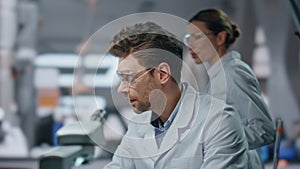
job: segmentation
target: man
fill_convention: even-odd
[[[123,94],[130,103],[137,114],[129,124],[128,129],[114,155],[112,162],[105,167],[106,169],[115,168],[139,168],[143,169],[158,168],[205,168],[209,169],[228,168],[248,168],[248,147],[242,127],[238,116],[232,107],[228,107],[223,101],[213,98],[207,95],[202,95],[196,92],[189,84],[185,83],[180,84],[181,69],[182,63],[182,45],[173,35],[154,23],[148,22],[125,28],[117,34],[111,44],[109,52],[113,55],[119,57],[118,69],[117,73],[121,79],[121,83],[118,89],[119,93]]]

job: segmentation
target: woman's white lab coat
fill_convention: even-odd
[[[178,113],[170,127],[166,133],[159,148],[156,143],[154,128],[150,123],[151,113],[150,111],[135,116],[129,125],[128,129],[114,155],[112,162],[107,165],[104,169],[166,169],[170,168],[183,169],[219,169],[224,168],[245,169],[249,168],[248,150],[248,146],[241,122],[240,118],[233,108],[225,104],[223,100],[214,99],[210,96],[198,93],[191,87],[186,84],[187,88],[183,96]]]
[[[254,150],[251,152],[250,159],[253,161],[252,164],[256,164],[255,168],[259,169],[264,168],[262,162],[258,153],[255,149],[265,145],[271,144],[274,140],[275,136],[275,127],[267,107],[262,97],[258,81],[256,77],[251,69],[246,63],[242,61],[239,53],[235,51],[231,51],[220,59],[220,61],[211,66],[208,70],[208,73],[210,81],[207,88],[207,92],[216,97],[222,99],[226,99],[226,103],[233,106],[237,111],[241,117],[248,142],[249,146],[249,149]]]

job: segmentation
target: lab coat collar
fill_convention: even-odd
[[[234,59],[241,59],[241,58],[240,54],[236,51],[233,50],[233,51],[228,52],[227,54],[222,57],[215,63],[208,68],[208,74],[210,78],[210,79],[215,77],[220,71],[224,71],[224,67],[223,67],[225,63],[227,63]]]
[[[211,81],[207,84],[206,91],[212,95],[213,96],[222,100],[226,100],[227,96],[226,97],[227,91],[227,77],[225,77],[230,75],[231,74],[226,74],[226,69],[229,69],[230,63],[235,61],[235,59],[240,59],[240,55],[238,52],[234,51],[230,51],[215,63],[208,69],[209,81]]]
[[[194,110],[194,107],[199,105],[195,105],[196,93],[195,95],[196,91],[187,83],[183,83],[184,86],[185,84],[186,89],[179,107],[178,113],[170,127],[167,131],[166,135],[165,135],[163,140],[159,149],[158,149],[155,138],[154,127],[149,123],[148,127],[145,131],[144,138],[147,138],[147,144],[149,143],[150,144],[145,146],[146,152],[148,152],[150,157],[154,160],[156,160],[159,156],[163,154],[172,148],[176,143],[181,141],[188,133],[196,118],[195,116],[196,116],[197,111]],[[153,139],[148,139],[151,138]]]
[[[137,129],[138,136],[130,139],[129,141],[130,141],[132,146],[137,147],[131,150],[135,151],[133,153],[132,151],[133,157],[140,158],[150,158],[154,161],[155,161],[158,155],[158,149],[155,138],[155,132],[154,127],[150,124],[152,112],[150,111],[146,111],[148,112],[143,112],[143,114],[137,115],[140,117],[134,120],[137,120],[139,124],[142,120],[142,125],[137,125],[136,131]]]
[[[233,50],[233,51],[228,52],[227,54],[222,57],[221,58],[222,63],[225,63],[230,61],[234,59],[241,59],[241,55],[236,51]]]
[[[196,105],[195,106],[196,93],[194,89],[186,84],[184,84],[188,86],[185,93],[180,106],[179,111],[172,124],[166,134],[161,144],[159,151],[161,153],[163,153],[167,151],[173,147],[176,143],[181,141],[182,140],[183,140],[190,130],[189,130],[193,124],[195,119],[196,119],[195,114],[198,112],[194,110]]]
[[[210,67],[208,69],[208,73],[209,79],[213,79],[216,75],[218,75],[220,71],[223,71],[224,73],[224,69],[223,64],[221,59],[218,59],[218,61],[212,65],[210,65]]]

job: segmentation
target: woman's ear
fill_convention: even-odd
[[[226,31],[222,31],[218,33],[217,36],[217,44],[220,46],[224,45],[226,41],[227,36],[227,32]]]
[[[161,84],[165,84],[171,77],[171,72],[169,64],[168,64],[164,62],[160,63],[157,67],[158,72],[159,70],[159,80]]]

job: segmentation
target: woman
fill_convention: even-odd
[[[210,82],[207,86],[205,91],[218,98],[225,99],[227,103],[235,107],[241,117],[248,142],[250,151],[250,158],[253,162],[251,168],[259,169],[260,168],[265,168],[258,153],[257,149],[262,146],[267,145],[273,142],[275,134],[275,128],[271,117],[267,107],[263,100],[257,79],[249,66],[241,60],[240,54],[236,51],[229,50],[229,48],[240,34],[238,26],[231,21],[227,14],[220,10],[216,9],[207,9],[199,12],[193,17],[190,20],[187,30],[188,34],[185,35],[184,42],[189,48],[190,53],[196,64],[207,63],[209,79]]]

